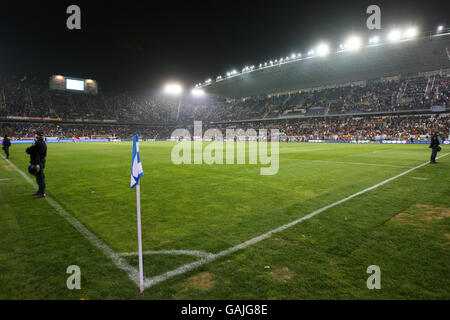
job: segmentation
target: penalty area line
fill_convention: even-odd
[[[79,232],[94,246],[100,250],[120,269],[126,272],[129,278],[137,285],[139,284],[138,270],[127,263],[125,259],[121,257],[118,253],[114,252],[108,245],[90,231],[79,221],[75,217],[70,214],[56,201],[47,195],[44,199],[55,209],[57,213],[67,221]],[[29,183],[34,187],[37,188],[36,183],[28,176],[11,162],[6,159],[3,155],[0,155],[3,159],[9,163],[12,168],[16,171]]]
[[[375,189],[383,185],[407,174],[430,163],[426,162],[409,169],[401,173],[360,191],[340,200],[314,211],[303,217],[258,236],[235,246],[229,248],[218,253],[207,256],[194,262],[183,265],[178,268],[151,278],[146,278],[144,282],[145,288],[148,288],[159,283],[167,280],[175,276],[183,274],[225,256],[255,244],[272,236],[271,235],[285,230],[301,222],[311,218],[326,210],[352,199],[367,192]],[[437,158],[439,159],[448,155],[450,153],[447,153]]]

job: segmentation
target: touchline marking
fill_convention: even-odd
[[[188,255],[200,257],[204,257],[209,256],[214,254],[197,250],[148,250],[143,252],[144,255],[156,255],[160,254],[171,255]],[[123,256],[137,256],[139,252],[133,252],[129,253],[121,253],[118,255]]]
[[[110,258],[115,265],[120,269],[126,272],[129,278],[137,285],[139,285],[139,281],[138,270],[127,263],[119,254],[115,252],[105,243],[91,232],[79,221],[75,217],[70,214],[57,202],[47,195],[44,199],[56,210],[58,214],[64,218],[76,229],[88,240],[97,248],[101,250],[106,256]],[[0,155],[3,159],[9,163],[24,179],[34,187],[37,188],[36,183],[28,176],[11,162],[6,159],[3,155]]]
[[[349,196],[317,210],[301,218],[279,227],[259,236],[220,252],[216,254],[212,254],[197,261],[183,265],[178,268],[157,276],[150,278],[146,278],[143,285],[147,288],[164,281],[177,275],[180,275],[206,264],[216,260],[221,257],[228,255],[232,253],[250,246],[270,237],[271,235],[285,230],[303,221],[311,218],[328,209],[338,205],[360,195],[377,188],[385,184],[411,172],[430,163],[426,162],[422,164],[407,170],[397,175]],[[437,158],[438,159],[446,156],[450,153],[447,153]]]
[[[13,179],[8,178],[3,178],[1,179],[0,180],[1,181],[9,181]]]

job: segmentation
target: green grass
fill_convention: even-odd
[[[450,299],[450,233],[448,211],[450,207],[450,155],[439,160],[439,165],[428,165],[344,203],[256,244],[147,289],[140,297],[136,285],[101,252],[80,234],[45,201],[32,199],[33,187],[0,158],[0,180],[0,192],[0,299],[172,299]],[[170,159],[173,142],[150,142],[139,144],[145,174],[141,181],[143,250],[182,249],[216,253],[255,237],[429,160],[430,149],[425,145],[280,144],[280,167],[277,175],[260,176],[260,165],[174,165]],[[117,253],[137,251],[135,192],[129,188],[131,157],[131,143],[89,143],[83,144],[48,144],[48,156],[46,172],[47,193]],[[152,277],[198,259],[192,256],[168,255],[145,255],[144,260],[145,276]],[[82,274],[81,290],[68,290],[66,286],[66,268],[73,264],[80,266]],[[368,265],[378,265],[381,269],[382,290],[367,290]],[[12,145],[11,161],[25,172],[28,161],[24,145]],[[137,267],[137,257],[126,257],[129,263]],[[445,145],[439,155],[450,151]]]

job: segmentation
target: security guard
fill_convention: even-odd
[[[26,149],[26,153],[30,155],[30,164],[35,166],[36,170],[32,172],[36,177],[37,185],[38,183],[39,188],[37,192],[32,195],[36,198],[46,197],[45,190],[46,185],[45,182],[45,177],[44,172],[46,161],[47,150],[47,146],[44,140],[43,133],[37,130],[34,144]]]
[[[438,145],[440,144],[437,134],[435,133],[432,138],[429,148],[433,149],[432,150],[430,162],[432,164],[437,164],[436,159],[437,151],[438,153],[441,149],[442,148]]]
[[[8,137],[6,136],[8,135],[5,135],[3,140],[2,145],[3,145],[2,148],[4,151],[6,155],[6,159],[9,159],[9,148],[11,145],[11,143]]]

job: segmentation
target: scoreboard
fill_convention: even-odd
[[[54,75],[50,77],[49,86],[51,90],[56,90],[76,92],[81,92],[89,94],[97,94],[98,90],[97,81],[90,79],[83,79],[71,77],[68,77],[60,75]]]

